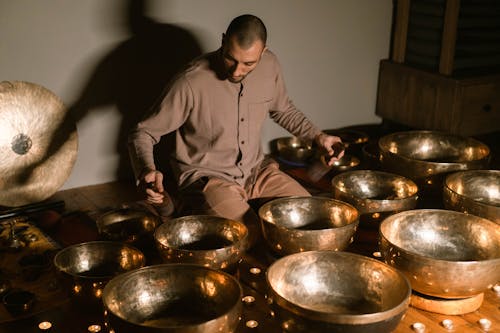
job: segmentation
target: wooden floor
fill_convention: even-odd
[[[90,225],[92,225],[92,219],[107,211],[138,200],[134,185],[130,183],[115,182],[106,184],[84,187],[57,192],[50,200],[54,201],[61,200],[65,202],[65,210],[63,216],[67,221],[64,235],[63,246],[97,237],[86,229],[82,231],[73,223],[79,219],[71,219],[72,215],[79,217],[84,216],[90,217]],[[411,327],[415,323],[423,323],[426,328],[425,332],[455,332],[459,333],[478,332],[500,332],[500,294],[490,289],[485,292],[484,299],[481,307],[476,311],[462,315],[443,315],[425,311],[410,306],[403,319],[394,332],[399,333],[417,332]],[[270,317],[265,298],[265,270],[269,263],[260,256],[249,254],[241,265],[239,275],[243,285],[245,294],[254,296],[258,305],[251,308],[245,307],[241,325],[236,333],[249,332],[263,332],[270,333],[282,331],[275,321]],[[56,332],[85,332],[87,322],[75,318],[75,314],[64,308],[63,310],[53,309],[43,314],[38,314],[33,318],[5,324],[0,324],[0,333],[29,332],[38,332],[36,326],[39,321],[49,319],[61,328]],[[483,318],[490,320],[492,324],[490,331],[485,331],[480,328],[478,321]],[[453,321],[454,330],[447,330],[442,324],[443,319],[449,319]],[[248,273],[251,267],[260,267],[262,271],[259,277]],[[250,320],[255,320],[259,322],[258,329],[250,329],[245,324]],[[349,251],[357,251],[355,241]],[[80,325],[73,329],[71,325]],[[63,235],[55,233],[55,237]],[[376,244],[372,245],[376,248]]]

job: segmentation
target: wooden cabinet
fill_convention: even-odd
[[[500,131],[500,1],[492,0],[395,0],[394,20],[391,50],[391,58],[381,62],[380,67],[376,114],[383,118],[415,128],[447,131],[458,134],[475,135]]]
[[[414,128],[440,130],[469,136],[493,132],[500,130],[500,75],[475,77],[459,79],[413,68],[413,67],[388,61],[381,61],[380,68],[377,106],[376,113],[382,117]]]

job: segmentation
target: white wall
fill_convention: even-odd
[[[192,34],[203,51],[209,51],[219,47],[221,36],[230,20],[239,14],[251,13],[261,17],[268,27],[270,47],[281,60],[289,93],[296,105],[312,120],[325,129],[359,124],[376,123],[380,121],[375,114],[375,108],[379,61],[388,57],[392,9],[392,0],[252,0],[150,0],[146,15],[160,23],[168,23],[186,30]],[[124,13],[128,0],[90,0],[78,1],[56,0],[0,0],[0,80],[19,80],[37,83],[53,91],[70,107],[80,98],[85,88],[119,53],[118,47],[131,36]],[[78,159],[63,189],[106,182],[115,180],[120,159],[116,146],[125,144],[117,140],[124,115],[114,99],[104,95],[99,102],[88,103],[89,107],[81,107],[81,117],[77,123],[79,138]],[[262,142],[266,146],[271,139],[288,134],[270,121],[265,127]],[[104,80],[100,91],[108,89],[111,81]],[[126,69],[121,67],[120,71],[126,79]],[[176,43],[168,46],[175,51]]]

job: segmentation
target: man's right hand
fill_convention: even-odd
[[[142,192],[145,196],[148,203],[155,204],[161,204],[164,199],[163,175],[161,172],[156,170],[147,171],[141,176],[139,186]]]

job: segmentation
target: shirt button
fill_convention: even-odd
[[[239,166],[242,166],[244,164],[241,162],[239,162]]]
[[[241,118],[240,121],[243,122],[244,120],[244,118]]]
[[[241,144],[245,144],[245,141],[241,141]]]

